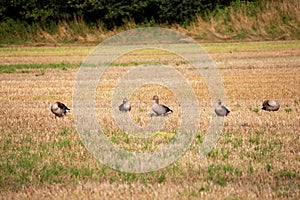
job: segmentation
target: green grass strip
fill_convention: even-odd
[[[79,68],[80,66],[80,64],[62,63],[46,63],[44,64],[14,64],[4,65],[0,65],[0,73],[11,73],[16,72],[17,69],[60,69],[65,70],[69,68]]]

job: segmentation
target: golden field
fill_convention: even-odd
[[[167,199],[281,199],[300,199],[300,193],[300,47],[300,41],[249,42],[241,43],[205,43],[201,46],[207,51],[217,64],[226,92],[226,105],[231,111],[225,121],[222,133],[214,150],[205,157],[200,159],[196,155],[204,138],[210,122],[210,100],[208,91],[202,78],[181,58],[173,54],[163,55],[154,51],[133,52],[118,59],[101,77],[95,98],[97,115],[99,124],[107,128],[107,136],[119,147],[132,151],[152,151],[168,143],[172,136],[163,134],[144,139],[128,136],[118,129],[111,115],[110,105],[113,90],[119,78],[131,68],[136,67],[135,63],[160,62],[175,68],[183,75],[193,88],[200,105],[200,128],[192,145],[181,158],[171,165],[158,171],[142,174],[124,173],[108,168],[97,161],[84,146],[75,128],[72,106],[73,89],[79,68],[53,69],[19,69],[14,73],[0,73],[0,154],[0,197],[4,199]],[[18,64],[65,63],[80,64],[94,47],[88,46],[63,47],[7,47],[0,50],[0,65]],[[143,126],[151,121],[148,116],[152,103],[151,97],[155,94],[161,95],[161,102],[171,107],[175,112],[167,117],[166,125],[163,131],[170,132],[176,130],[181,116],[180,107],[174,95],[168,89],[155,85],[147,85],[136,91],[130,98],[133,107],[130,115],[138,124]],[[51,104],[58,100],[64,102],[72,111],[61,120],[56,120],[50,110]],[[278,112],[266,112],[261,110],[261,104],[264,99],[277,99],[281,106]]]

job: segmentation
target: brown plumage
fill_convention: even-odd
[[[164,105],[160,104],[159,103],[159,99],[157,95],[156,95],[151,99],[155,100],[155,102],[152,106],[152,110],[155,114],[157,116],[164,116],[168,114],[174,112],[171,109]]]
[[[280,107],[279,103],[275,100],[265,100],[262,105],[262,107],[263,105],[262,110],[269,111],[278,111]]]
[[[131,105],[127,98],[125,98],[124,97],[123,102],[120,106],[119,104],[119,110],[123,112],[126,112],[131,110]]]
[[[231,112],[224,106],[223,106],[221,101],[219,98],[218,103],[218,104],[215,108],[215,114],[216,112],[217,116],[221,116],[222,117],[226,116]]]
[[[60,102],[55,102],[51,107],[51,109],[52,113],[56,116],[54,117],[62,117],[66,115],[66,113],[70,111],[70,109],[64,104]]]

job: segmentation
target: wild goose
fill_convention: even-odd
[[[62,117],[66,115],[66,113],[70,111],[70,109],[62,103],[60,102],[55,102],[51,107],[51,109],[52,113],[56,116],[54,117]]]
[[[262,107],[263,105],[262,110],[269,111],[278,111],[280,107],[279,103],[275,100],[265,100],[262,105]]]
[[[119,104],[119,110],[123,112],[126,112],[131,110],[131,105],[127,98],[125,98],[124,97],[123,102],[120,106]]]
[[[222,116],[222,117],[226,116],[231,112],[224,106],[223,106],[221,101],[220,98],[217,102],[218,104],[215,108],[215,112],[217,115],[218,116]]]
[[[152,106],[152,110],[156,116],[164,116],[168,114],[174,112],[171,109],[164,105],[160,104],[159,103],[159,99],[157,95],[156,95],[151,99],[155,100],[155,102]],[[153,114],[150,115],[153,116]]]

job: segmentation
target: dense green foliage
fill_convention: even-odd
[[[80,16],[84,21],[91,22],[102,22],[108,28],[121,25],[128,20],[132,20],[136,23],[147,23],[151,22],[168,24],[177,23],[188,23],[196,14],[203,15],[207,12],[211,11],[218,7],[218,8],[230,5],[234,0],[219,0],[215,1],[205,0],[183,0],[122,0],[70,0],[66,1],[56,0],[43,1],[37,0],[2,0],[0,3],[0,13],[1,21],[5,21],[9,20],[18,21],[16,20],[24,21],[30,24],[38,22],[45,23],[63,20],[72,20],[76,16]]]
[[[300,39],[299,24],[299,11],[300,7],[299,0],[291,0],[287,1],[281,0],[218,0],[214,1],[204,0],[185,0],[181,1],[177,0],[126,0],[121,1],[113,0],[71,0],[65,1],[51,0],[47,1],[33,0],[0,0],[0,46],[8,44],[24,44],[41,43],[45,44],[72,43],[97,43],[118,32],[128,30],[139,27],[156,26],[179,29],[184,33],[198,40],[212,41],[245,40],[267,40]]]

